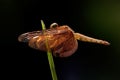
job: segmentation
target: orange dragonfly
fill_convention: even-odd
[[[56,23],[54,23],[50,25],[50,29],[46,29],[43,33],[43,30],[39,31],[36,31],[24,33],[19,36],[18,39],[21,42],[27,42],[30,47],[35,49],[43,51],[47,51],[45,40],[46,38],[48,39],[48,43],[49,47],[52,52],[54,56],[63,57],[67,57],[72,55],[76,51],[78,47],[78,43],[77,40],[83,41],[85,42],[89,42],[101,44],[106,45],[110,45],[110,43],[104,40],[97,39],[90,37],[84,35],[79,33],[74,32],[68,25],[64,25],[60,26]]]

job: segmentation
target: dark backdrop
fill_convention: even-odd
[[[68,25],[74,30],[83,34],[100,39],[108,40],[111,44],[110,46],[106,46],[78,41],[79,46],[77,51],[71,56],[67,58],[55,58],[54,56],[55,65],[57,73],[59,80],[120,80],[120,68],[119,70],[120,64],[120,48],[119,50],[120,44],[120,2],[116,0],[96,0],[98,1],[90,0],[79,1],[73,0],[69,0],[65,1],[59,0],[54,1],[50,0],[18,0],[20,1],[14,0],[1,0],[0,3],[1,7],[0,8],[0,46],[1,68],[1,73],[4,79],[6,78],[11,79],[24,79],[43,80],[52,80],[46,53],[32,49],[26,44],[22,43],[19,43],[17,39],[20,34],[30,31],[39,30],[41,30],[41,25],[40,21],[41,19],[45,22],[47,29],[51,23],[56,22],[60,25],[66,24]]]

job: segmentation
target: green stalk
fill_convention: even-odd
[[[52,76],[52,79],[54,80],[58,80],[57,77],[57,76],[56,72],[53,58],[52,53],[49,47],[48,43],[48,39],[46,37],[46,44],[47,52],[48,60],[51,72]],[[42,30],[45,31],[46,28],[44,23],[41,19]],[[45,35],[45,32],[44,33]]]

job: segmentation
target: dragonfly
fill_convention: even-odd
[[[76,32],[67,25],[61,25],[61,26],[56,23],[53,23],[51,24],[49,29],[36,31],[28,32],[24,33],[20,35],[19,34],[18,40],[19,42],[23,42],[28,43],[28,47],[29,46],[32,48],[42,51],[47,51],[46,44],[46,39],[47,37],[49,49],[51,50],[53,55],[56,57],[68,57],[75,53],[77,51],[78,47],[78,42],[76,41],[80,40],[78,41],[88,42],[100,44],[105,45],[109,45],[111,44],[107,41],[103,40],[90,37],[83,34],[79,33]]]

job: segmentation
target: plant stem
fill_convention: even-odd
[[[48,40],[46,36],[46,44],[47,52],[48,60],[51,72],[52,76],[52,79],[54,80],[58,80],[57,77],[57,76],[56,72],[53,58],[52,53],[50,49],[48,44]],[[42,30],[45,31],[46,28],[44,23],[41,19]],[[44,33],[45,33],[45,32],[44,31]]]

